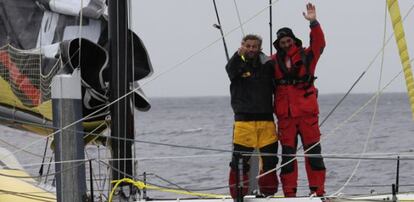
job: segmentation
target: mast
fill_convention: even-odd
[[[132,71],[132,67],[127,65],[128,49],[127,30],[128,32],[128,0],[109,0],[108,8],[109,20],[109,49],[110,55],[109,60],[109,64],[111,68],[110,95],[110,103],[116,100],[120,97],[128,93],[129,87],[132,79],[131,76],[126,76]],[[134,119],[132,111],[131,96],[128,96],[114,103],[110,108],[111,116],[111,140],[112,158],[116,160],[111,161],[112,169],[112,180],[118,180],[124,178],[129,178],[133,175],[132,150],[133,141],[127,141],[127,139],[134,139]],[[120,199],[124,196],[129,196],[131,193],[125,193],[129,187],[121,185]]]

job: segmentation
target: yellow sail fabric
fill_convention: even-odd
[[[387,0],[387,4],[391,19],[394,31],[394,35],[396,40],[402,65],[407,87],[408,95],[410,102],[413,120],[414,118],[414,83],[410,60],[406,42],[404,30],[399,7],[398,0]]]
[[[25,171],[20,170],[4,169],[0,169],[0,188],[1,186],[0,195],[0,201],[5,201],[5,202],[9,201],[24,202],[37,202],[41,201],[48,202],[54,202],[57,200],[55,195],[40,188],[34,185],[34,184],[38,183],[30,177]],[[17,177],[7,177],[9,176],[19,176]],[[18,178],[23,177],[25,178]]]

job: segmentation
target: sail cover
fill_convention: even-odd
[[[51,93],[51,82],[54,75],[61,73],[70,73],[76,68],[81,68],[82,87],[83,117],[108,104],[109,96],[109,81],[111,69],[108,65],[108,35],[107,6],[105,0],[0,0],[0,122],[9,126],[42,134],[47,134],[52,131],[44,126],[51,126],[52,120]],[[133,66],[133,83],[131,89],[139,86],[138,81],[151,75],[153,71],[147,52],[140,38],[130,30],[128,36],[128,64]],[[82,123],[86,131],[96,130],[99,125],[98,132],[105,129],[106,125],[102,124],[109,113],[109,109],[105,109]],[[149,111],[150,105],[141,89],[134,93],[136,110]]]

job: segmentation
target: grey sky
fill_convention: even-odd
[[[144,90],[149,97],[170,96],[196,96],[229,95],[229,82],[224,68],[226,60],[219,31],[211,25],[217,23],[212,0],[132,0],[132,27],[144,42],[149,52],[155,71],[152,78],[168,70],[156,79],[143,80]],[[322,94],[346,92],[351,85],[369,64],[382,46],[384,29],[385,0],[314,0],[317,10],[317,15],[325,34],[327,45],[318,65],[316,73],[318,77],[316,84]],[[308,1],[298,0],[281,0],[273,5],[273,34],[280,27],[287,26],[293,29],[297,37],[301,38],[307,47],[309,41],[309,31],[308,22],[303,18],[302,14]],[[268,6],[269,0],[236,0],[243,23],[258,14],[255,18],[245,23],[243,28],[246,33],[260,34],[264,38],[263,51],[269,55],[269,14],[268,9],[258,15],[259,12]],[[234,0],[216,0],[224,32],[228,34],[226,38],[231,56],[239,46],[242,35],[241,29],[230,32],[239,26]],[[402,69],[394,37],[385,48],[385,55],[382,85],[386,83]],[[379,57],[353,92],[357,93],[366,92],[375,92],[378,86],[381,58]],[[404,22],[405,31],[411,60],[414,55],[414,10]],[[386,91],[401,92],[406,90],[404,77],[400,76]],[[401,11],[403,17],[413,5],[414,1],[410,0],[399,0]],[[217,42],[178,67],[170,70],[175,66],[188,58],[195,53],[213,43]],[[387,12],[387,39],[392,32],[391,21]]]

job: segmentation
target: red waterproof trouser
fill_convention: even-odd
[[[283,166],[281,170],[280,176],[284,193],[286,197],[292,197],[296,196],[298,173],[297,163],[296,159],[292,161],[295,156],[285,156],[288,155],[292,155],[296,154],[297,142],[298,133],[300,137],[305,150],[309,150],[305,154],[321,154],[321,149],[320,144],[316,144],[320,139],[320,132],[318,124],[318,116],[304,116],[294,118],[290,117],[278,120],[279,133],[279,137],[282,147],[282,154],[284,154],[282,158],[282,165],[283,165],[290,161],[287,165]],[[311,193],[316,193],[316,195],[321,196],[324,194],[324,185],[326,172],[323,159],[318,157],[305,157],[305,165],[308,178],[309,186]]]

